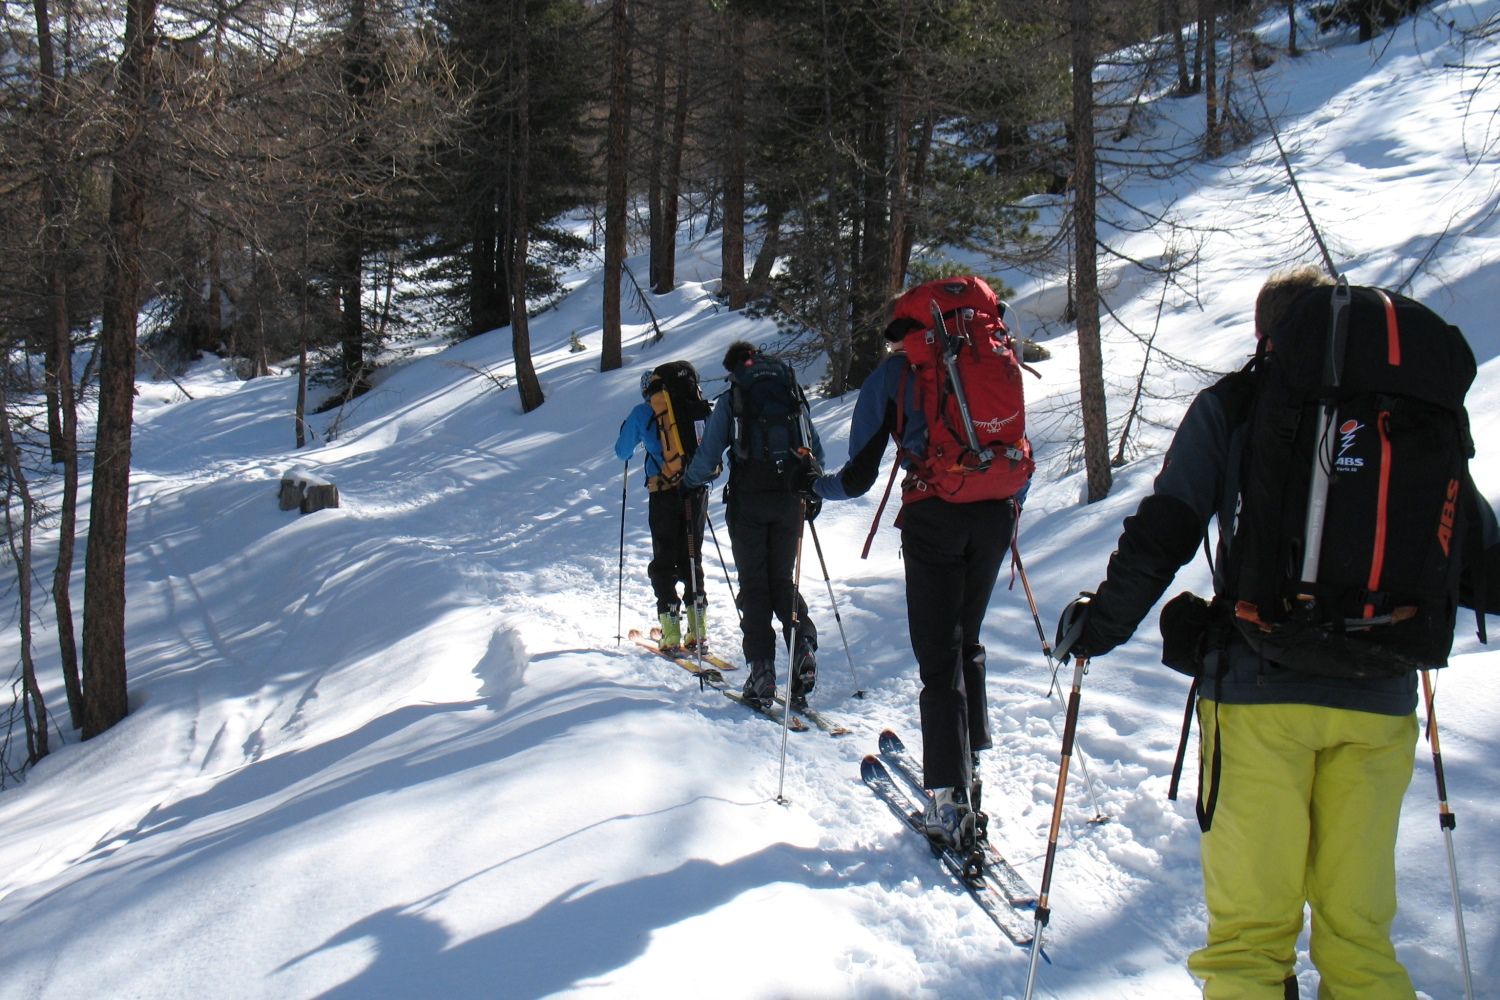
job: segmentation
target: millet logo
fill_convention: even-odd
[[[1352,418],[1339,425],[1339,446],[1337,456],[1335,460],[1335,467],[1339,469],[1358,469],[1364,467],[1364,459],[1347,454],[1354,445],[1356,434],[1367,426]]]

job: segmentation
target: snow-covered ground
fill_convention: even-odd
[[[312,449],[293,450],[291,375],[238,383],[207,363],[182,383],[143,383],[138,410],[128,575],[132,715],[93,742],[65,744],[0,801],[0,997],[41,997],[985,997],[1020,995],[1027,962],[858,779],[858,763],[887,725],[917,744],[916,677],[907,639],[897,533],[886,523],[867,562],[857,557],[878,498],[828,505],[816,525],[855,667],[846,660],[819,565],[807,546],[801,578],[823,638],[816,705],[853,735],[793,734],[779,772],[780,730],[615,636],[651,616],[644,495],[637,460],[626,481],[610,447],[645,367],[683,356],[711,375],[731,339],[774,340],[770,325],[724,312],[712,296],[718,248],[708,240],[683,248],[681,289],[654,302],[668,337],[648,347],[643,316],[628,336],[628,369],[598,373],[599,281],[581,273],[574,294],[531,326],[548,403],[530,415],[474,369],[507,371],[509,331],[498,331],[393,369]],[[1497,97],[1454,64],[1495,61],[1495,49],[1461,55],[1444,22],[1471,24],[1500,10],[1492,0],[1448,3],[1368,47],[1341,39],[1262,75],[1316,218],[1357,283],[1403,284],[1466,329],[1481,366],[1471,398],[1480,489],[1500,503],[1500,335],[1492,321],[1500,235],[1492,138]],[[1165,800],[1186,683],[1161,665],[1153,615],[1133,642],[1096,662],[1087,680],[1053,892],[1041,997],[1193,997],[1184,961],[1204,932],[1193,799]],[[1168,294],[1155,346],[1207,367],[1232,369],[1250,349],[1249,304],[1263,274],[1297,256],[1298,209],[1267,144],[1256,144],[1171,184],[1132,182],[1129,197],[1203,228],[1197,299]],[[1067,466],[1077,359],[1071,331],[1059,331],[1032,394],[1040,468],[1021,526],[1020,548],[1048,630],[1066,599],[1097,582],[1122,520],[1149,487],[1168,431],[1153,428],[1105,502],[1080,506],[1081,474]],[[1033,882],[1039,878],[1057,771],[1062,714],[1019,583],[997,589],[985,629],[996,749],[983,764],[992,835]],[[1500,652],[1481,652],[1465,615],[1452,668],[1439,675],[1439,708],[1469,941],[1480,996],[1500,980]],[[1422,747],[1403,819],[1397,952],[1430,998],[1461,996],[1449,886],[1429,760]],[[277,480],[298,465],[337,482],[343,506],[307,516],[277,510]],[[1161,285],[1118,268],[1105,275],[1112,306],[1137,331],[1154,328]],[[1123,404],[1141,360],[1138,341],[1107,322],[1107,369]],[[1012,275],[1028,330],[1056,329],[1057,287]],[[721,651],[738,648],[725,573],[708,547],[712,631]],[[814,400],[814,416],[833,462],[845,453],[852,398]],[[1187,401],[1182,395],[1152,404],[1152,416],[1168,429]],[[1134,258],[1160,258],[1161,240],[1138,235],[1123,242]],[[1208,591],[1201,559],[1171,588]],[[64,704],[53,660],[43,659],[55,711]],[[1163,104],[1166,117],[1199,115],[1195,101]],[[1303,953],[1298,969],[1305,997],[1318,979]],[[624,491],[623,614],[618,605]],[[589,350],[567,351],[574,330]]]

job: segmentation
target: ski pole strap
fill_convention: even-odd
[[[1204,834],[1210,831],[1219,793],[1222,765],[1221,745],[1222,735],[1219,725],[1218,712],[1219,701],[1214,701],[1213,743],[1208,778],[1210,783],[1207,796],[1204,795],[1203,784],[1204,775],[1200,764],[1200,785],[1196,812],[1200,828]]]
[[[1486,568],[1482,513],[1479,504],[1484,502],[1466,467],[1462,485],[1462,508],[1466,527],[1462,570],[1469,574],[1472,605],[1476,620],[1476,634],[1481,644],[1487,644],[1487,630],[1485,618],[1489,601],[1489,582]]]
[[[1199,685],[1199,679],[1194,677],[1189,690],[1178,745],[1171,774],[1167,798],[1171,801],[1177,801],[1181,775],[1183,769]]]

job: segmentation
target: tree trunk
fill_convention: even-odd
[[[1204,79],[1206,106],[1205,152],[1210,157],[1215,157],[1221,152],[1217,71],[1216,25],[1217,19],[1216,0],[1199,0],[1200,24],[1204,56]]]
[[[83,634],[84,739],[108,730],[128,713],[125,637],[125,568],[138,307],[140,302],[142,241],[148,149],[145,129],[150,107],[149,83],[156,40],[156,0],[127,0],[123,54],[117,75],[122,134],[113,162],[109,216],[110,253],[100,337],[99,398],[89,537],[86,555],[85,602]]]
[[[1101,347],[1097,266],[1095,190],[1096,174],[1092,77],[1094,67],[1090,0],[1070,0],[1072,43],[1072,79],[1074,150],[1074,251],[1077,275],[1078,335],[1080,361],[1080,393],[1088,501],[1092,503],[1107,496],[1113,483],[1109,461],[1106,402]]]
[[[630,27],[627,0],[614,0],[611,15],[611,51],[610,100],[606,154],[605,257],[603,281],[603,317],[601,371],[613,371],[623,366],[621,318],[622,275],[626,253],[628,128],[630,111],[629,68],[630,49],[629,38]]]
[[[904,74],[898,84],[899,89],[892,115],[892,163],[889,195],[890,215],[885,287],[885,299],[891,302],[904,286],[907,262],[906,249],[909,244],[910,217],[907,205],[910,188],[910,158],[911,133],[909,88]]]
[[[685,16],[678,21],[676,88],[672,130],[662,192],[662,220],[663,244],[656,292],[665,293],[675,288],[675,265],[682,167],[689,104],[688,100],[690,21]]]
[[[746,164],[745,127],[745,36],[744,15],[732,5],[728,12],[728,94],[726,155],[723,167],[723,226],[722,231],[721,284],[730,310],[741,310],[747,302],[744,252]]]
[[[527,204],[530,148],[529,131],[529,111],[530,89],[528,53],[529,44],[526,0],[513,0],[511,60],[514,74],[513,89],[516,95],[515,130],[515,160],[511,167],[512,183],[511,223],[514,231],[512,242],[512,342],[523,412],[530,412],[541,406],[545,399],[531,356],[526,298],[526,275],[528,244],[528,215]]]
[[[664,160],[668,154],[666,135],[667,46],[666,11],[659,8],[655,25],[651,101],[651,124],[648,140],[648,171],[647,184],[649,261],[648,285],[654,293],[660,294],[668,290],[661,287],[660,275],[665,248],[663,190]]]
[[[43,695],[37,681],[32,650],[32,548],[35,505],[25,478],[25,470],[11,430],[9,409],[2,380],[0,382],[0,450],[3,454],[9,488],[4,499],[6,506],[7,543],[17,574],[17,608],[20,645],[19,652],[22,677],[21,702],[27,737],[28,763],[34,763],[48,754],[47,715]],[[11,490],[20,498],[21,522],[18,528],[9,515]]]
[[[763,222],[763,239],[751,271],[747,293],[750,300],[755,300],[763,296],[768,290],[771,273],[776,261],[779,250],[780,232],[784,211],[778,202],[767,206],[766,216]]]
[[[1195,86],[1190,76],[1186,47],[1183,31],[1181,6],[1179,0],[1163,0],[1166,16],[1170,22],[1177,73],[1177,84],[1176,91],[1179,96],[1186,96],[1194,92]]]
[[[1298,47],[1297,34],[1296,0],[1286,0],[1286,6],[1289,32],[1288,37],[1288,54],[1294,58],[1300,55]]]
[[[43,205],[45,227],[43,268],[46,274],[48,323],[50,330],[46,380],[49,437],[52,459],[63,466],[63,488],[59,522],[58,554],[51,585],[62,675],[72,728],[82,728],[83,698],[71,600],[71,578],[75,556],[78,485],[77,410],[71,365],[72,346],[67,300],[66,241],[63,216],[64,193],[63,156],[58,152],[55,129],[61,127],[61,87],[50,29],[50,10],[47,0],[33,0],[45,113]]]
[[[369,389],[364,352],[365,335],[362,302],[362,267],[365,248],[365,213],[351,191],[350,198],[340,211],[341,225],[337,258],[338,280],[342,310],[340,338],[343,374],[348,397],[358,396]],[[374,70],[366,0],[352,0],[348,32],[345,41],[343,76],[345,94],[352,119],[352,135],[346,164],[352,176],[362,177],[371,142],[367,124],[369,91]]]

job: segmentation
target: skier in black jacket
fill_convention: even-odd
[[[1208,652],[1202,672],[1205,693],[1197,705],[1200,730],[1200,803],[1209,803],[1201,847],[1208,925],[1207,943],[1187,961],[1208,999],[1297,996],[1293,968],[1305,904],[1313,908],[1311,955],[1322,977],[1321,996],[1411,1000],[1415,991],[1389,940],[1395,912],[1395,843],[1401,802],[1412,775],[1417,684],[1415,673],[1375,678],[1325,676],[1283,668],[1252,650],[1238,631],[1230,629],[1226,647]],[[1214,561],[1216,594],[1227,593],[1227,541],[1237,510],[1240,459],[1248,427],[1246,373],[1235,373],[1199,394],[1179,426],[1151,493],[1127,519],[1098,591],[1069,604],[1059,624],[1058,656],[1100,657],[1128,639],[1183,565],[1194,558],[1211,518],[1220,518],[1220,556]],[[1331,282],[1316,268],[1303,268],[1273,276],[1261,290],[1256,305],[1256,333],[1276,329],[1291,302],[1302,292]],[[1480,499],[1489,595],[1463,594],[1464,603],[1500,611],[1500,550],[1493,511]]]

